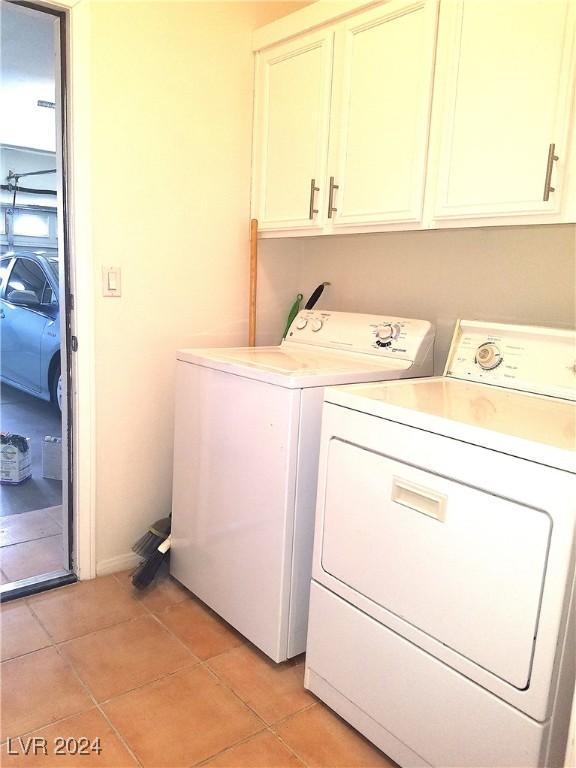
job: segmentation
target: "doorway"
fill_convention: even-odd
[[[64,61],[66,21],[64,14],[23,2],[0,1],[0,112],[3,116],[0,126],[0,353],[0,463],[0,598],[5,601],[74,580],[72,556],[71,413],[69,398],[70,301],[65,192],[66,166],[64,148],[66,82]]]

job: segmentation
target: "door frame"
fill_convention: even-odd
[[[67,262],[67,304],[68,390],[67,394],[68,414],[74,413],[69,432],[68,454],[70,491],[69,503],[73,511],[70,533],[72,543],[71,566],[79,580],[88,580],[96,577],[96,509],[95,498],[96,476],[95,391],[95,321],[94,291],[96,287],[93,271],[91,228],[90,55],[90,3],[77,0],[34,1],[14,0],[20,5],[59,16],[61,24],[61,78],[62,120],[61,131],[63,168],[60,177],[59,237],[64,246]],[[71,348],[73,339],[77,345],[76,349]]]
[[[96,477],[95,360],[95,311],[94,292],[96,288],[93,270],[91,227],[91,159],[90,28],[91,4],[77,0],[60,0],[45,5],[60,10],[64,17],[66,30],[64,71],[67,88],[64,113],[66,122],[63,130],[68,186],[63,197],[66,204],[71,289],[74,296],[74,309],[71,316],[71,333],[78,339],[77,350],[72,354],[70,402],[74,410],[72,445],[73,517],[73,566],[78,579],[83,580],[96,578],[96,506],[95,499]]]

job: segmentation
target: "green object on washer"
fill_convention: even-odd
[[[296,298],[289,312],[286,326],[284,331],[283,338],[287,336],[288,331],[294,319],[298,313],[300,309],[300,304],[303,299],[303,294],[298,293]]]

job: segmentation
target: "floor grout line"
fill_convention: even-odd
[[[305,768],[309,768],[309,764],[300,753],[296,751],[296,749],[291,746],[277,733],[270,729],[270,731],[281,744],[305,766]]]
[[[269,727],[273,729],[283,724],[287,721],[309,710],[318,705],[319,701],[314,701],[299,709],[271,723]]]
[[[132,623],[145,618],[147,619],[150,617],[144,612],[134,616],[122,619],[114,623],[97,628],[99,629],[91,630],[84,634],[80,635],[64,640],[59,640],[55,641],[55,645],[63,645],[77,641],[98,633],[113,629],[115,627]]]
[[[49,647],[55,647],[55,642],[53,638],[39,618],[33,610],[31,605],[28,602],[28,598],[20,598],[25,605],[39,624],[46,634],[49,640],[48,644],[29,652],[3,660],[1,664],[17,659],[22,658],[38,651],[44,650]],[[19,600],[6,603],[6,605],[13,605],[18,604]]]
[[[262,729],[241,740],[230,745],[224,749],[207,757],[198,763],[194,763],[193,767],[202,765],[213,759],[222,752],[227,750],[267,730],[268,726],[261,716],[246,702],[221,678],[217,674],[208,664],[209,659],[199,659],[198,656],[198,665],[207,671],[214,680],[231,694],[242,706],[245,709],[252,713],[262,725]],[[173,631],[162,622],[157,615],[152,612],[152,610],[145,606],[154,617],[166,630],[171,636],[183,643]],[[242,640],[239,645],[245,645]],[[234,650],[232,647],[229,651]],[[225,650],[223,653],[229,652]],[[236,648],[240,646],[233,646]]]
[[[64,655],[61,651],[59,645],[70,641],[64,641],[61,643],[57,643],[39,617],[35,612],[32,605],[31,606],[26,599],[25,602],[39,623],[47,634],[51,641],[51,645],[62,659],[66,665],[70,668],[82,687],[89,697],[97,709],[111,728],[121,743],[123,745],[139,767],[142,768],[142,764],[141,762],[121,733],[116,727],[95,697],[92,693],[89,687],[82,679],[73,665]],[[122,621],[119,624],[126,622]],[[131,621],[129,619],[125,621]],[[47,724],[52,725],[53,723]]]
[[[268,727],[265,721],[243,700],[239,696],[209,665],[208,663],[211,658],[216,658],[216,655],[207,659],[201,659],[192,652],[188,645],[177,636],[172,629],[164,624],[160,619],[158,615],[152,612],[146,605],[145,607],[150,613],[170,635],[186,647],[198,661],[197,666],[203,667],[216,681],[233,694],[236,699],[247,709],[251,712],[262,722],[264,727]],[[239,645],[222,652],[226,653],[244,644],[242,640]]]
[[[15,512],[4,514],[0,514],[0,520],[6,521],[16,519],[21,519],[27,515],[45,515],[54,520],[52,516],[58,510],[62,510],[62,503],[48,507],[43,507],[31,509],[24,512]]]
[[[181,638],[177,636],[173,630],[163,622],[158,614],[162,613],[170,608],[174,605],[178,605],[180,603],[175,603],[165,606],[165,608],[158,612],[154,612],[149,606],[142,602],[143,607],[173,639],[177,640],[183,647],[185,647],[197,662],[197,664],[202,664],[202,660],[194,653],[188,644],[184,642]],[[187,598],[179,602],[184,602]]]
[[[46,633],[50,641],[49,645],[37,650],[43,650],[49,647],[53,647],[65,664],[69,667],[94,706],[98,710],[129,754],[141,768],[142,764],[138,757],[120,731],[114,724],[103,708],[108,703],[140,689],[193,668],[202,667],[221,686],[231,694],[243,708],[253,714],[261,725],[261,729],[194,764],[194,767],[204,765],[222,754],[264,733],[269,733],[276,739],[307,768],[308,764],[300,754],[286,742],[282,738],[274,729],[288,720],[318,704],[317,700],[301,708],[272,723],[267,723],[261,715],[247,702],[210,666],[209,662],[240,647],[252,646],[246,638],[241,638],[239,644],[206,659],[199,659],[185,642],[163,623],[159,615],[170,608],[186,600],[187,596],[183,600],[171,603],[156,612],[142,601],[138,601],[144,612],[132,618],[122,620],[67,640],[56,641],[26,598],[24,602]],[[193,661],[169,673],[164,673],[133,688],[113,696],[101,702],[97,701],[88,684],[84,682],[71,660],[66,657],[62,649],[65,644],[115,626],[137,620],[146,616],[151,616],[167,633],[188,651]],[[52,725],[80,713],[74,713],[56,721],[47,724],[28,732],[30,733]],[[115,574],[111,574],[116,582],[124,586],[120,577]],[[13,658],[20,658],[30,654],[22,654]]]
[[[238,693],[222,678],[210,667],[208,663],[211,659],[200,662],[219,682],[222,686],[228,690],[249,710],[264,724],[265,728],[240,742],[231,745],[222,751],[226,751],[255,736],[262,733],[266,730],[274,736],[293,754],[308,768],[308,765],[302,756],[286,743],[274,730],[276,726],[313,707],[318,705],[317,700],[273,723],[267,723],[264,719],[249,703],[242,699]],[[216,757],[216,754],[205,760],[205,762]],[[203,763],[199,764],[195,764],[195,768]]]
[[[82,679],[72,663],[61,653],[59,648],[56,646],[56,651],[65,663],[71,670],[86,693],[92,701],[97,709],[116,735],[119,740],[123,745],[139,767],[144,768],[143,767],[141,762],[121,733],[116,727],[95,697],[87,684]]]
[[[47,634],[50,640],[50,644],[27,654],[24,654],[5,661],[10,661],[22,658],[33,653],[52,647],[58,655],[71,670],[80,683],[81,686],[85,691],[97,709],[100,709],[98,705],[90,691],[84,683],[79,677],[76,671],[69,662],[60,652],[52,637],[46,628],[42,623],[38,617],[34,614],[39,623]],[[57,724],[77,715],[82,714],[87,710],[69,713],[63,717],[49,722],[32,729],[20,735],[24,736]],[[0,742],[4,745],[7,741],[7,739]],[[27,599],[24,597],[24,603],[27,604]],[[27,607],[31,610],[30,606]]]
[[[150,684],[158,682],[164,678],[175,675],[182,671],[199,665],[200,661],[184,643],[175,637],[192,658],[171,672],[164,672],[148,680],[133,687],[102,700],[99,704],[102,706],[116,699],[138,690]],[[149,618],[145,612],[139,615],[102,628],[81,636],[66,641],[56,642],[54,647],[58,650],[64,646],[77,640],[82,639],[109,629],[145,618]],[[67,660],[74,670],[76,674],[80,677],[72,660]],[[163,629],[165,626],[158,622]],[[82,683],[85,685],[89,688],[88,683]],[[152,613],[152,618],[155,618]]]
[[[199,768],[223,753],[267,731],[280,741],[288,750],[292,754],[307,768],[308,764],[301,755],[291,747],[274,731],[274,727],[288,720],[292,717],[317,705],[317,700],[270,724],[268,723],[250,705],[210,666],[209,662],[233,651],[237,648],[251,646],[250,642],[245,638],[240,640],[240,644],[206,659],[199,659],[199,664],[243,705],[247,709],[263,723],[263,729],[235,743],[199,762],[194,764],[193,768]],[[181,640],[174,632],[161,621],[160,617],[147,606],[144,606],[174,638]],[[160,613],[173,606],[169,605],[164,608]],[[294,661],[290,659],[288,663]],[[294,666],[299,662],[294,662]]]
[[[146,686],[158,683],[166,678],[172,677],[187,670],[196,668],[199,664],[188,664],[190,665],[185,665],[177,669],[170,672],[165,672],[156,677],[139,684],[134,687],[113,695],[106,699],[105,699],[98,703],[103,706],[140,690],[146,687]]]
[[[226,753],[231,751],[241,745],[248,742],[265,733],[268,733],[281,743],[287,750],[292,755],[306,768],[310,766],[296,750],[283,740],[281,736],[273,730],[274,726],[278,723],[268,724],[263,721],[265,726],[262,730],[248,736],[210,756],[197,763],[193,764],[192,768],[201,768],[213,760]],[[317,702],[314,703],[297,712],[290,715],[278,722],[283,722],[289,719],[294,715],[298,714],[317,705]],[[251,709],[244,701],[243,703],[250,709]]]
[[[191,768],[200,768],[216,758],[249,741],[264,733],[266,729],[264,729],[239,740],[233,744],[226,747],[196,763],[192,764]]]
[[[307,711],[318,705],[317,700],[308,706],[276,722],[269,727],[270,732],[293,754],[301,761],[306,768],[309,768],[309,764],[297,750],[286,742],[282,736],[274,729],[279,725],[284,723],[303,712]]]
[[[30,730],[17,735],[8,737],[0,742],[2,746],[6,744],[9,737],[10,739],[17,738],[15,739],[27,737],[32,734],[45,729],[59,724],[70,718],[92,711],[93,707],[80,712],[76,712],[69,714],[45,724],[39,726]]]
[[[59,532],[55,533],[48,534],[43,536],[37,536],[19,541],[14,542],[5,544],[0,544],[0,550],[7,550],[12,547],[16,547],[20,545],[35,541],[42,541],[46,539],[61,537],[63,536],[61,529]]]
[[[158,615],[153,612],[148,606],[144,605],[144,607],[150,615],[159,625],[166,633],[174,639],[183,647],[187,650],[196,661],[197,665],[203,662],[192,650],[189,645],[174,633],[172,629],[162,622]]]
[[[8,662],[15,661],[19,659],[23,658],[39,651],[44,650],[50,647],[54,647],[54,643],[52,641],[50,637],[47,644],[29,651],[7,658],[1,660],[0,663],[2,665]]]
[[[146,614],[141,614],[120,620],[111,624],[106,625],[79,635],[62,640],[56,640],[46,627],[42,622],[39,615],[34,610],[33,604],[28,603],[28,607],[52,640],[53,646],[58,646],[84,638],[103,630],[112,628],[112,627],[131,622],[143,617]],[[75,584],[66,586],[76,586]]]

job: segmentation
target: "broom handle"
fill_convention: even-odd
[[[251,347],[255,346],[256,342],[256,302],[257,280],[257,239],[258,223],[257,219],[251,219],[250,224],[250,282],[249,305],[249,338],[248,342]]]

